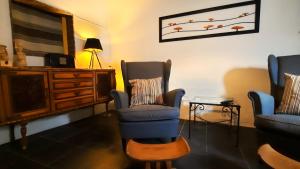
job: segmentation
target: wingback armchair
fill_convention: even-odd
[[[264,128],[280,130],[289,133],[293,134],[300,135],[300,116],[294,115],[282,114],[276,111],[281,102],[282,97],[284,89],[284,73],[288,73],[298,75],[300,75],[300,55],[296,55],[284,56],[275,57],[273,54],[268,57],[268,68],[271,85],[271,94],[269,94],[262,92],[255,91],[251,91],[247,94],[252,102],[254,115],[255,119],[255,126],[260,128]]]
[[[176,138],[178,135],[179,113],[181,102],[182,97],[185,93],[184,89],[179,89],[168,91],[169,80],[171,67],[171,63],[170,59],[165,62],[125,62],[123,59],[121,62],[121,66],[124,83],[124,92],[120,91],[112,90],[111,94],[114,99],[116,108],[118,114],[120,129],[122,139],[124,147],[125,139],[136,138]],[[138,105],[130,107],[131,90],[131,86],[128,80],[135,79],[146,79],[155,78],[158,77],[162,77],[162,89],[164,101],[164,105]]]

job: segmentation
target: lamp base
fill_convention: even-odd
[[[94,50],[93,49],[90,62],[89,67],[89,69],[93,69],[94,63],[94,57],[96,57],[99,65],[101,70],[102,68],[102,66],[99,59],[96,51]]]

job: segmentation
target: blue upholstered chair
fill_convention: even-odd
[[[168,91],[169,79],[171,67],[171,61],[167,59],[167,62],[126,62],[122,60],[121,62],[121,66],[124,83],[124,92],[113,90],[111,92],[112,97],[114,98],[115,104],[118,114],[121,134],[123,145],[125,144],[125,140],[133,138],[170,138],[175,139],[178,135],[179,113],[181,102],[182,97],[185,93],[184,89],[179,89]],[[158,77],[162,77],[162,89],[164,97],[164,105],[141,105],[130,107],[131,89],[130,85],[129,80],[134,79],[144,79],[155,78]]]
[[[282,97],[284,89],[284,73],[288,73],[298,75],[300,75],[300,55],[296,55],[275,57],[273,54],[268,57],[268,69],[270,78],[271,86],[271,95],[266,93],[261,92],[251,91],[247,94],[252,102],[255,120],[255,126],[260,128],[264,128],[280,130],[284,132],[293,134],[300,135],[300,116],[294,115],[280,114],[280,112],[276,112],[276,110],[280,104]]]

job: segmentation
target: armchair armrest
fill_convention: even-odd
[[[110,92],[112,97],[113,97],[115,103],[116,109],[127,108],[128,108],[129,105],[128,100],[128,94],[125,92],[123,92],[115,90],[111,90],[111,92]]]
[[[252,104],[254,115],[260,115],[258,114],[266,115],[270,115],[274,114],[275,108],[275,106],[274,97],[266,93],[262,92],[250,91],[249,93],[248,91],[248,96],[252,102]]]
[[[185,92],[183,89],[177,89],[170,91],[165,94],[165,104],[168,106],[180,108],[182,97],[184,96]]]

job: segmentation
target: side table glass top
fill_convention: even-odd
[[[215,97],[201,96],[197,96],[190,100],[190,103],[198,103],[210,105],[218,105],[229,104],[233,104],[234,102],[233,98],[223,97]]]

